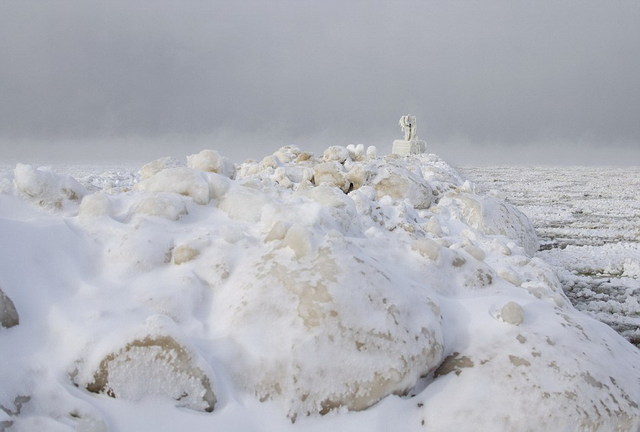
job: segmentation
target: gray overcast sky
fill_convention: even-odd
[[[358,143],[377,146],[382,153],[390,150],[391,141],[402,136],[396,121],[407,112],[418,117],[418,136],[427,140],[430,150],[460,165],[497,163],[640,164],[640,1],[521,1],[332,1],[255,1],[73,0],[63,1],[0,0],[0,160],[95,159],[153,159],[166,155],[180,156],[211,147],[237,160],[261,157],[288,143],[318,152],[328,145]]]

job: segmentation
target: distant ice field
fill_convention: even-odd
[[[567,295],[577,308],[610,325],[638,347],[640,344],[640,167],[618,168],[581,167],[467,167],[459,170],[484,191],[490,191],[515,205],[528,216],[535,226],[541,245],[538,256],[554,266]]]

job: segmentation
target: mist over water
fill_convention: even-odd
[[[458,165],[495,164],[638,164],[640,160],[640,26],[640,3],[629,1],[611,3],[570,1],[541,4],[520,1],[454,2],[270,2],[66,1],[53,3],[28,1],[0,3],[0,152],[2,160],[59,159],[93,160],[150,159],[166,155],[180,156],[209,146],[236,160],[261,157],[279,146],[293,144],[317,152],[329,145],[359,143],[378,146],[383,153],[400,134],[396,121],[408,112],[418,117],[418,135],[429,143],[430,150]]]

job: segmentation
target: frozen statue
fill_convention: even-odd
[[[400,118],[399,123],[404,133],[404,140],[394,140],[392,149],[392,153],[400,155],[417,154],[424,153],[426,150],[426,142],[418,139],[416,132],[417,129],[415,116],[409,115],[404,115]]]
[[[404,140],[409,141],[413,140],[416,136],[416,120],[415,116],[405,115],[400,118],[399,123],[400,126],[404,132],[405,137]]]

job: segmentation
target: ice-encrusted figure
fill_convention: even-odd
[[[398,122],[400,126],[404,132],[405,138],[403,138],[407,141],[412,141],[416,136],[416,120],[415,116],[407,115],[403,115]]]
[[[398,122],[404,133],[404,140],[394,140],[392,149],[392,153],[404,156],[403,155],[424,153],[426,150],[426,142],[418,139],[416,132],[417,128],[416,123],[416,117],[411,115],[403,115]]]

